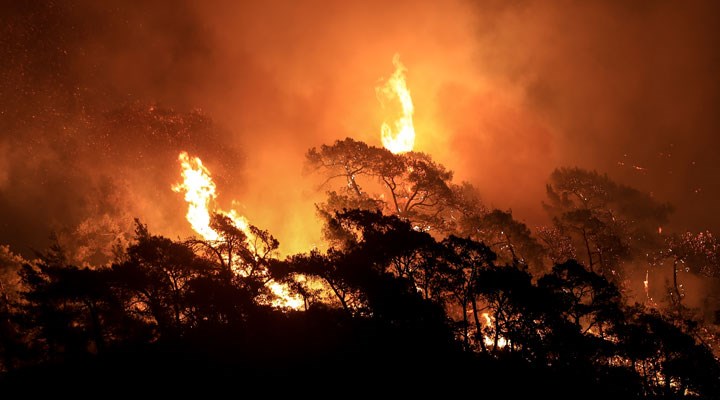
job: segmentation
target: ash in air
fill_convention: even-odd
[[[706,351],[720,352],[720,246],[713,232],[720,231],[719,195],[720,101],[718,23],[720,5],[710,2],[518,2],[312,1],[228,2],[167,1],[137,3],[80,1],[16,3],[3,6],[0,35],[0,329],[3,372],[87,354],[100,357],[115,344],[181,342],[207,331],[225,334],[247,323],[260,338],[266,329],[298,327],[318,311],[334,336],[325,342],[363,346],[337,322],[349,317],[363,331],[406,337],[415,322],[431,333],[414,341],[438,343],[437,354],[472,354],[490,362],[517,358],[566,378],[567,349],[554,348],[549,338],[565,341],[558,332],[575,332],[572,340],[613,342],[611,353],[579,356],[596,372],[626,368],[629,392],[647,397],[711,395],[720,385],[709,377],[666,368],[690,361],[681,354],[692,354],[709,371],[716,367]],[[93,318],[85,322],[81,306],[67,314],[67,332],[51,334],[40,324],[24,326],[33,318],[43,322],[40,304],[59,304],[82,297]],[[172,281],[169,298],[145,298],[134,279],[147,272],[151,284],[149,264],[162,266]],[[503,305],[529,298],[565,310],[561,320],[521,302],[512,311]],[[633,332],[673,332],[642,348]],[[570,286],[599,300],[562,298]],[[663,349],[666,358],[633,351],[640,348]],[[543,324],[522,330],[513,320]],[[349,349],[338,346],[317,351],[341,354]],[[530,297],[502,297],[515,290]],[[82,292],[93,284],[106,291]]]

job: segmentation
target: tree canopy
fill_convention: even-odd
[[[671,260],[693,274],[717,276],[717,243],[710,233],[660,236],[655,227],[665,221],[669,208],[604,176],[578,169],[557,170],[550,179],[547,208],[554,224],[534,231],[507,211],[485,208],[472,185],[452,183],[452,173],[420,152],[398,155],[349,139],[308,152],[308,166],[343,181],[318,208],[325,221],[329,248],[280,257],[278,239],[254,225],[242,231],[225,215],[213,214],[210,225],[219,234],[217,240],[173,239],[154,234],[137,220],[134,235],[107,265],[75,264],[57,244],[28,261],[0,247],[0,353],[1,381],[11,387],[28,387],[36,378],[52,384],[83,379],[97,385],[122,381],[177,387],[186,377],[199,384],[253,387],[266,378],[312,382],[380,383],[414,389],[419,381],[435,388],[465,386],[469,380],[487,388],[486,393],[513,397],[535,395],[636,398],[717,398],[720,394],[720,366],[710,347],[709,330],[686,309],[682,314],[634,303],[622,290],[623,268],[638,260]],[[290,296],[303,300],[295,309],[278,300]]]

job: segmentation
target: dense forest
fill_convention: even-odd
[[[177,389],[178,385],[254,388],[272,380],[317,385],[390,385],[397,389],[482,387],[483,393],[596,397],[645,398],[720,397],[720,365],[717,359],[718,304],[699,310],[685,305],[684,276],[694,275],[715,283],[720,271],[717,242],[709,232],[676,234],[661,231],[673,208],[638,190],[616,183],[604,175],[577,168],[560,168],[549,177],[544,205],[554,224],[533,231],[507,211],[486,208],[470,183],[453,183],[453,173],[423,153],[396,154],[349,138],[307,151],[307,172],[326,178],[327,200],[316,208],[323,222],[327,247],[280,258],[277,241],[270,232],[252,226],[243,231],[226,214],[214,214],[210,225],[219,239],[171,239],[153,234],[151,228],[136,219],[134,236],[127,245],[115,244],[111,261],[97,265],[74,265],[59,242],[29,261],[2,247],[0,314],[0,361],[3,384],[31,389],[35,381],[44,387],[73,388],[124,383]],[[662,298],[631,296],[627,290],[638,270],[671,270]],[[271,285],[283,285],[286,295],[302,300],[298,307],[283,306]]]
[[[720,399],[720,242],[708,229],[717,230],[718,162],[718,2],[334,1],[209,2],[166,0],[148,1],[4,1],[0,13],[0,398],[17,398],[47,392],[78,397],[138,396],[223,392],[232,396],[360,397],[471,396],[483,398]],[[198,154],[212,166],[217,187],[240,198],[264,218],[245,220],[204,198],[203,231],[183,218],[186,207],[175,167],[179,152],[190,166]],[[395,151],[376,146],[399,111],[406,127],[418,126],[417,146]],[[403,95],[389,101],[382,85],[402,79]],[[464,182],[438,160],[463,174]]]

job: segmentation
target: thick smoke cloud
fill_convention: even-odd
[[[480,71],[491,81],[506,81],[523,92],[518,108],[533,113],[550,130],[558,162],[606,171],[614,178],[654,193],[657,198],[670,201],[678,207],[674,225],[680,229],[718,229],[715,200],[720,191],[719,170],[715,155],[719,140],[720,116],[717,112],[720,99],[720,81],[717,76],[720,60],[719,34],[720,8],[716,2],[679,2],[667,1],[629,2],[526,2],[498,8],[480,6],[479,26],[483,27],[477,47]]]
[[[614,179],[634,185],[676,205],[676,229],[720,229],[714,198],[720,193],[715,153],[719,143],[720,107],[718,9],[714,2],[480,2],[359,1],[355,2],[103,2],[77,1],[3,5],[0,52],[0,241],[22,251],[45,246],[49,230],[76,226],[94,215],[125,219],[138,215],[154,231],[169,235],[189,235],[181,198],[168,188],[178,179],[177,153],[184,149],[199,155],[218,178],[221,206],[228,209],[232,198],[253,223],[278,235],[286,251],[304,251],[320,238],[312,204],[319,199],[312,180],[301,175],[304,152],[310,147],[350,136],[378,146],[382,114],[373,90],[380,78],[392,72],[391,57],[397,52],[408,69],[408,83],[416,106],[417,150],[428,153],[480,188],[487,204],[512,210],[531,225],[545,223],[540,205],[547,176],[558,165],[576,165],[608,173]],[[186,134],[176,135],[162,131],[164,126],[186,127]]]

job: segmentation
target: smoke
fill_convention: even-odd
[[[407,80],[415,105],[416,147],[457,172],[456,176],[477,185],[486,201],[533,225],[546,222],[540,206],[546,178],[557,165],[574,165],[597,170],[677,204],[675,223],[679,229],[720,229],[713,199],[720,191],[714,152],[718,145],[720,85],[716,75],[719,59],[718,6],[711,2],[597,2],[411,1],[125,2],[80,1],[16,4],[3,7],[2,21],[11,21],[0,30],[0,241],[21,252],[46,246],[50,230],[74,229],[93,217],[140,218],[156,233],[189,236],[182,198],[169,189],[180,178],[176,156],[182,149],[202,158],[216,179],[222,208],[236,207],[253,223],[277,235],[285,252],[308,250],[321,236],[312,205],[321,198],[312,179],[301,174],[306,149],[349,136],[379,146],[383,116],[373,88],[393,72],[392,57],[397,52],[408,69]]]
[[[505,83],[517,96],[503,103],[517,114],[517,119],[488,111],[483,120],[492,122],[517,136],[508,145],[517,150],[517,158],[508,150],[506,165],[521,182],[528,159],[534,159],[539,173],[546,172],[554,156],[555,164],[574,165],[609,173],[612,178],[653,193],[658,199],[673,202],[678,210],[673,220],[678,229],[718,229],[719,221],[714,212],[715,200],[720,191],[719,170],[714,154],[719,142],[720,117],[716,111],[720,98],[720,82],[716,72],[720,66],[720,51],[717,27],[720,17],[720,6],[713,2],[642,1],[638,2],[560,1],[552,2],[481,3],[478,7],[479,31],[476,49],[479,70],[494,86],[490,98],[497,98],[497,83]],[[479,123],[476,130],[465,135],[470,137],[495,136],[498,131]],[[492,106],[494,102],[475,97],[481,110]]]

